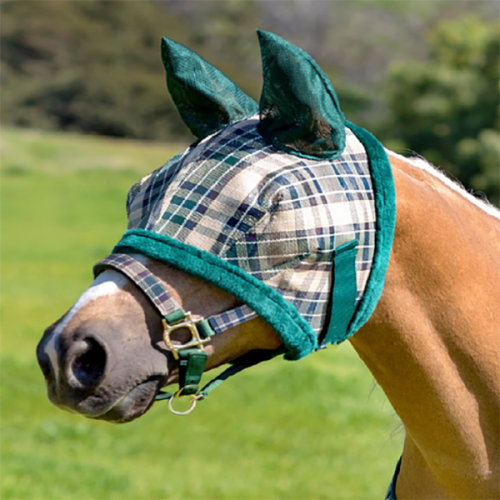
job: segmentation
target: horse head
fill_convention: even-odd
[[[124,423],[145,413],[157,399],[189,396],[192,406],[224,378],[258,362],[283,353],[288,360],[300,359],[322,346],[343,341],[358,330],[373,309],[381,290],[395,218],[390,210],[384,232],[375,231],[376,213],[383,213],[372,197],[372,180],[362,170],[370,164],[366,151],[373,150],[388,165],[383,149],[370,135],[345,121],[331,83],[313,59],[302,50],[272,34],[259,31],[264,81],[259,105],[212,65],[185,47],[168,39],[162,39],[162,54],[169,90],[182,118],[197,139],[195,143],[132,187],[127,198],[128,230],[110,255],[94,267],[95,280],[67,314],[47,329],[36,351],[53,404],[91,418]],[[198,387],[202,371],[230,362],[230,369],[205,390]],[[160,391],[163,386],[179,381],[180,388],[173,397]],[[390,171],[380,190],[387,190],[386,202],[392,196]],[[385,257],[375,258],[375,237]]]

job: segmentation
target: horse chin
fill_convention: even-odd
[[[112,423],[118,424],[130,422],[141,416],[149,410],[155,401],[155,397],[162,385],[162,381],[157,377],[152,377],[136,386],[126,394],[122,396],[106,411],[98,415],[85,415],[89,418],[106,421]]]

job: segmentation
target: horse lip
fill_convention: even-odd
[[[119,397],[105,409],[96,413],[88,413],[79,408],[79,413],[88,418],[107,421],[113,423],[126,423],[139,417],[151,408],[160,389],[166,377],[162,375],[153,375],[136,385],[131,389]]]

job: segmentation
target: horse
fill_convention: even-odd
[[[410,499],[499,498],[499,326],[500,278],[499,274],[500,212],[486,202],[477,199],[421,158],[406,158],[385,149],[361,129],[345,121],[331,83],[312,58],[297,47],[270,33],[259,32],[265,82],[259,106],[209,63],[182,45],[163,38],[162,51],[169,89],[183,119],[198,140],[185,151],[132,187],[128,197],[129,230],[110,256],[95,266],[95,280],[68,312],[46,330],[37,348],[37,357],[46,381],[50,400],[60,408],[89,417],[119,424],[143,416],[156,400],[167,399],[173,412],[185,414],[174,406],[179,398],[188,397],[189,411],[225,378],[280,353],[293,361],[327,345],[348,340],[384,392],[405,427],[404,449],[386,498]],[[344,187],[336,205],[322,204],[298,189],[336,180]],[[364,175],[351,172],[376,199],[365,194],[357,200],[337,169],[359,167],[366,159],[376,191]],[[199,388],[200,373],[228,363],[232,366],[203,389]],[[192,167],[189,189],[204,202],[195,203],[182,191],[188,183],[181,173]],[[333,230],[328,221],[320,229],[311,212],[338,222]],[[349,205],[355,203],[360,219],[349,226]],[[226,262],[209,252],[215,245],[226,250]],[[162,387],[179,382],[176,394],[164,393]],[[315,248],[303,247],[305,232]],[[372,151],[369,161],[355,148]],[[269,233],[289,236],[269,241]],[[265,255],[267,268],[255,269]],[[244,192],[246,205],[234,201]],[[224,156],[210,165],[207,157]],[[323,180],[335,168],[335,179]],[[159,225],[175,237],[160,234]],[[280,210],[287,203],[297,211]],[[195,244],[190,240],[201,225]],[[225,216],[224,232],[218,226]],[[232,245],[227,245],[228,226]]]

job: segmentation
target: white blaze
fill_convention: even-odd
[[[113,295],[119,292],[129,280],[123,275],[117,271],[108,269],[99,274],[90,287],[84,292],[66,315],[53,331],[48,341],[45,346],[45,352],[49,358],[52,365],[56,386],[58,386],[59,380],[59,374],[57,369],[57,354],[55,346],[57,338],[80,309],[92,301],[101,297]]]

